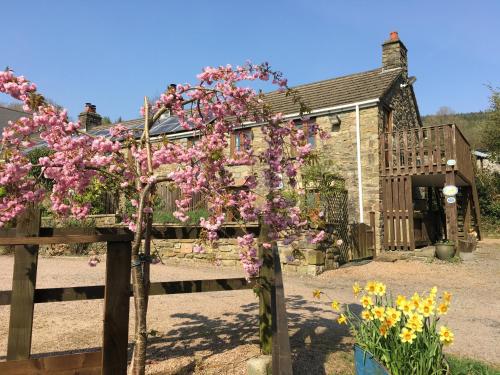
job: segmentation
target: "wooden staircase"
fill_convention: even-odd
[[[382,178],[382,205],[384,234],[383,245],[384,250],[415,250],[414,230],[413,189],[417,187],[434,187],[439,201],[443,203],[445,216],[445,238],[456,241],[460,238],[465,238],[470,228],[474,228],[480,239],[480,221],[479,206],[475,182],[474,161],[468,141],[454,124],[415,128],[382,133],[380,137],[380,170]],[[440,190],[447,185],[456,185],[459,189],[456,203],[448,203]]]

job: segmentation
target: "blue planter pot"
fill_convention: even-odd
[[[357,345],[354,345],[354,358],[356,375],[390,375],[389,371],[374,359],[374,357],[368,352],[364,350]]]

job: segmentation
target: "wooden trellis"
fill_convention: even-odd
[[[40,229],[40,216],[31,209],[30,214],[19,217],[17,229],[0,230],[0,245],[15,245],[15,255],[12,291],[0,291],[0,305],[11,305],[10,316],[7,361],[0,362],[0,374],[6,374],[126,374],[127,366],[129,311],[131,292],[130,278],[131,274],[131,245],[134,235],[127,230],[111,228],[97,228],[90,234],[77,229]],[[243,278],[235,278],[204,280],[192,280],[151,283],[149,295],[226,291],[252,289],[258,283],[260,287],[259,301],[260,339],[262,351],[266,354],[273,353],[273,368],[276,374],[292,374],[288,329],[279,255],[275,244],[272,252],[260,252],[264,263],[260,276],[249,283]],[[102,340],[102,351],[31,359],[31,344],[34,304],[85,300],[104,299],[104,312]],[[106,285],[36,289],[37,262],[39,245],[52,244],[88,243],[107,242]],[[184,238],[187,229],[192,236],[193,228],[174,229],[162,228],[153,231],[153,239]],[[260,240],[264,242],[267,238],[267,229],[261,225]]]

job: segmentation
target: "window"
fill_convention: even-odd
[[[316,119],[312,118],[310,120],[306,121],[296,120],[295,123],[296,129],[304,131],[307,143],[311,144],[313,150],[316,146],[316,137],[314,133],[308,130],[311,124],[315,124],[315,120]],[[296,148],[292,146],[291,153],[292,157],[296,157]]]
[[[392,132],[393,130],[393,113],[392,109],[386,109],[384,112],[384,131],[387,132]]]
[[[250,149],[252,138],[252,129],[241,129],[243,130],[238,130],[231,134],[230,147],[230,152],[231,156],[235,156],[235,152],[243,151],[246,144],[246,150]]]

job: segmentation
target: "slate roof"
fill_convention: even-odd
[[[9,121],[14,121],[22,117],[29,116],[29,114],[25,112],[10,108],[6,107],[0,106],[0,134],[3,129],[7,125]]]
[[[383,70],[381,68],[373,70],[302,85],[294,87],[298,92],[302,99],[311,110],[333,107],[383,97],[393,83],[402,73],[402,69]],[[272,107],[274,112],[281,112],[285,114],[297,113],[299,109],[298,105],[293,103],[292,99],[279,92],[277,91],[266,94],[266,100]]]
[[[374,70],[316,82],[293,87],[311,110],[315,110],[353,103],[371,99],[382,98],[402,72],[401,69],[384,70],[380,68]],[[271,106],[274,112],[281,112],[286,115],[298,112],[299,106],[293,103],[293,99],[277,91],[265,94],[266,100]],[[179,123],[176,117],[172,116],[158,121],[151,129],[150,134],[153,136],[178,133],[186,131]],[[140,118],[121,122],[121,124],[135,130],[138,137],[142,132],[144,120]],[[89,133],[95,135],[109,136],[108,129],[115,124],[106,124],[91,129]]]
[[[384,70],[381,68],[368,71],[301,85],[292,88],[297,90],[302,99],[311,110],[333,107],[378,98],[382,98],[402,72],[401,69]],[[272,107],[274,112],[281,112],[286,115],[299,112],[299,106],[293,103],[293,99],[278,91],[274,91],[266,94],[266,100]],[[151,135],[166,134],[171,134],[181,132],[185,130],[178,123],[174,116],[154,125],[151,131]],[[140,118],[121,122],[122,124],[132,129],[142,130],[143,123],[143,119]],[[92,129],[90,133],[104,135],[106,129],[112,126],[108,124]]]

